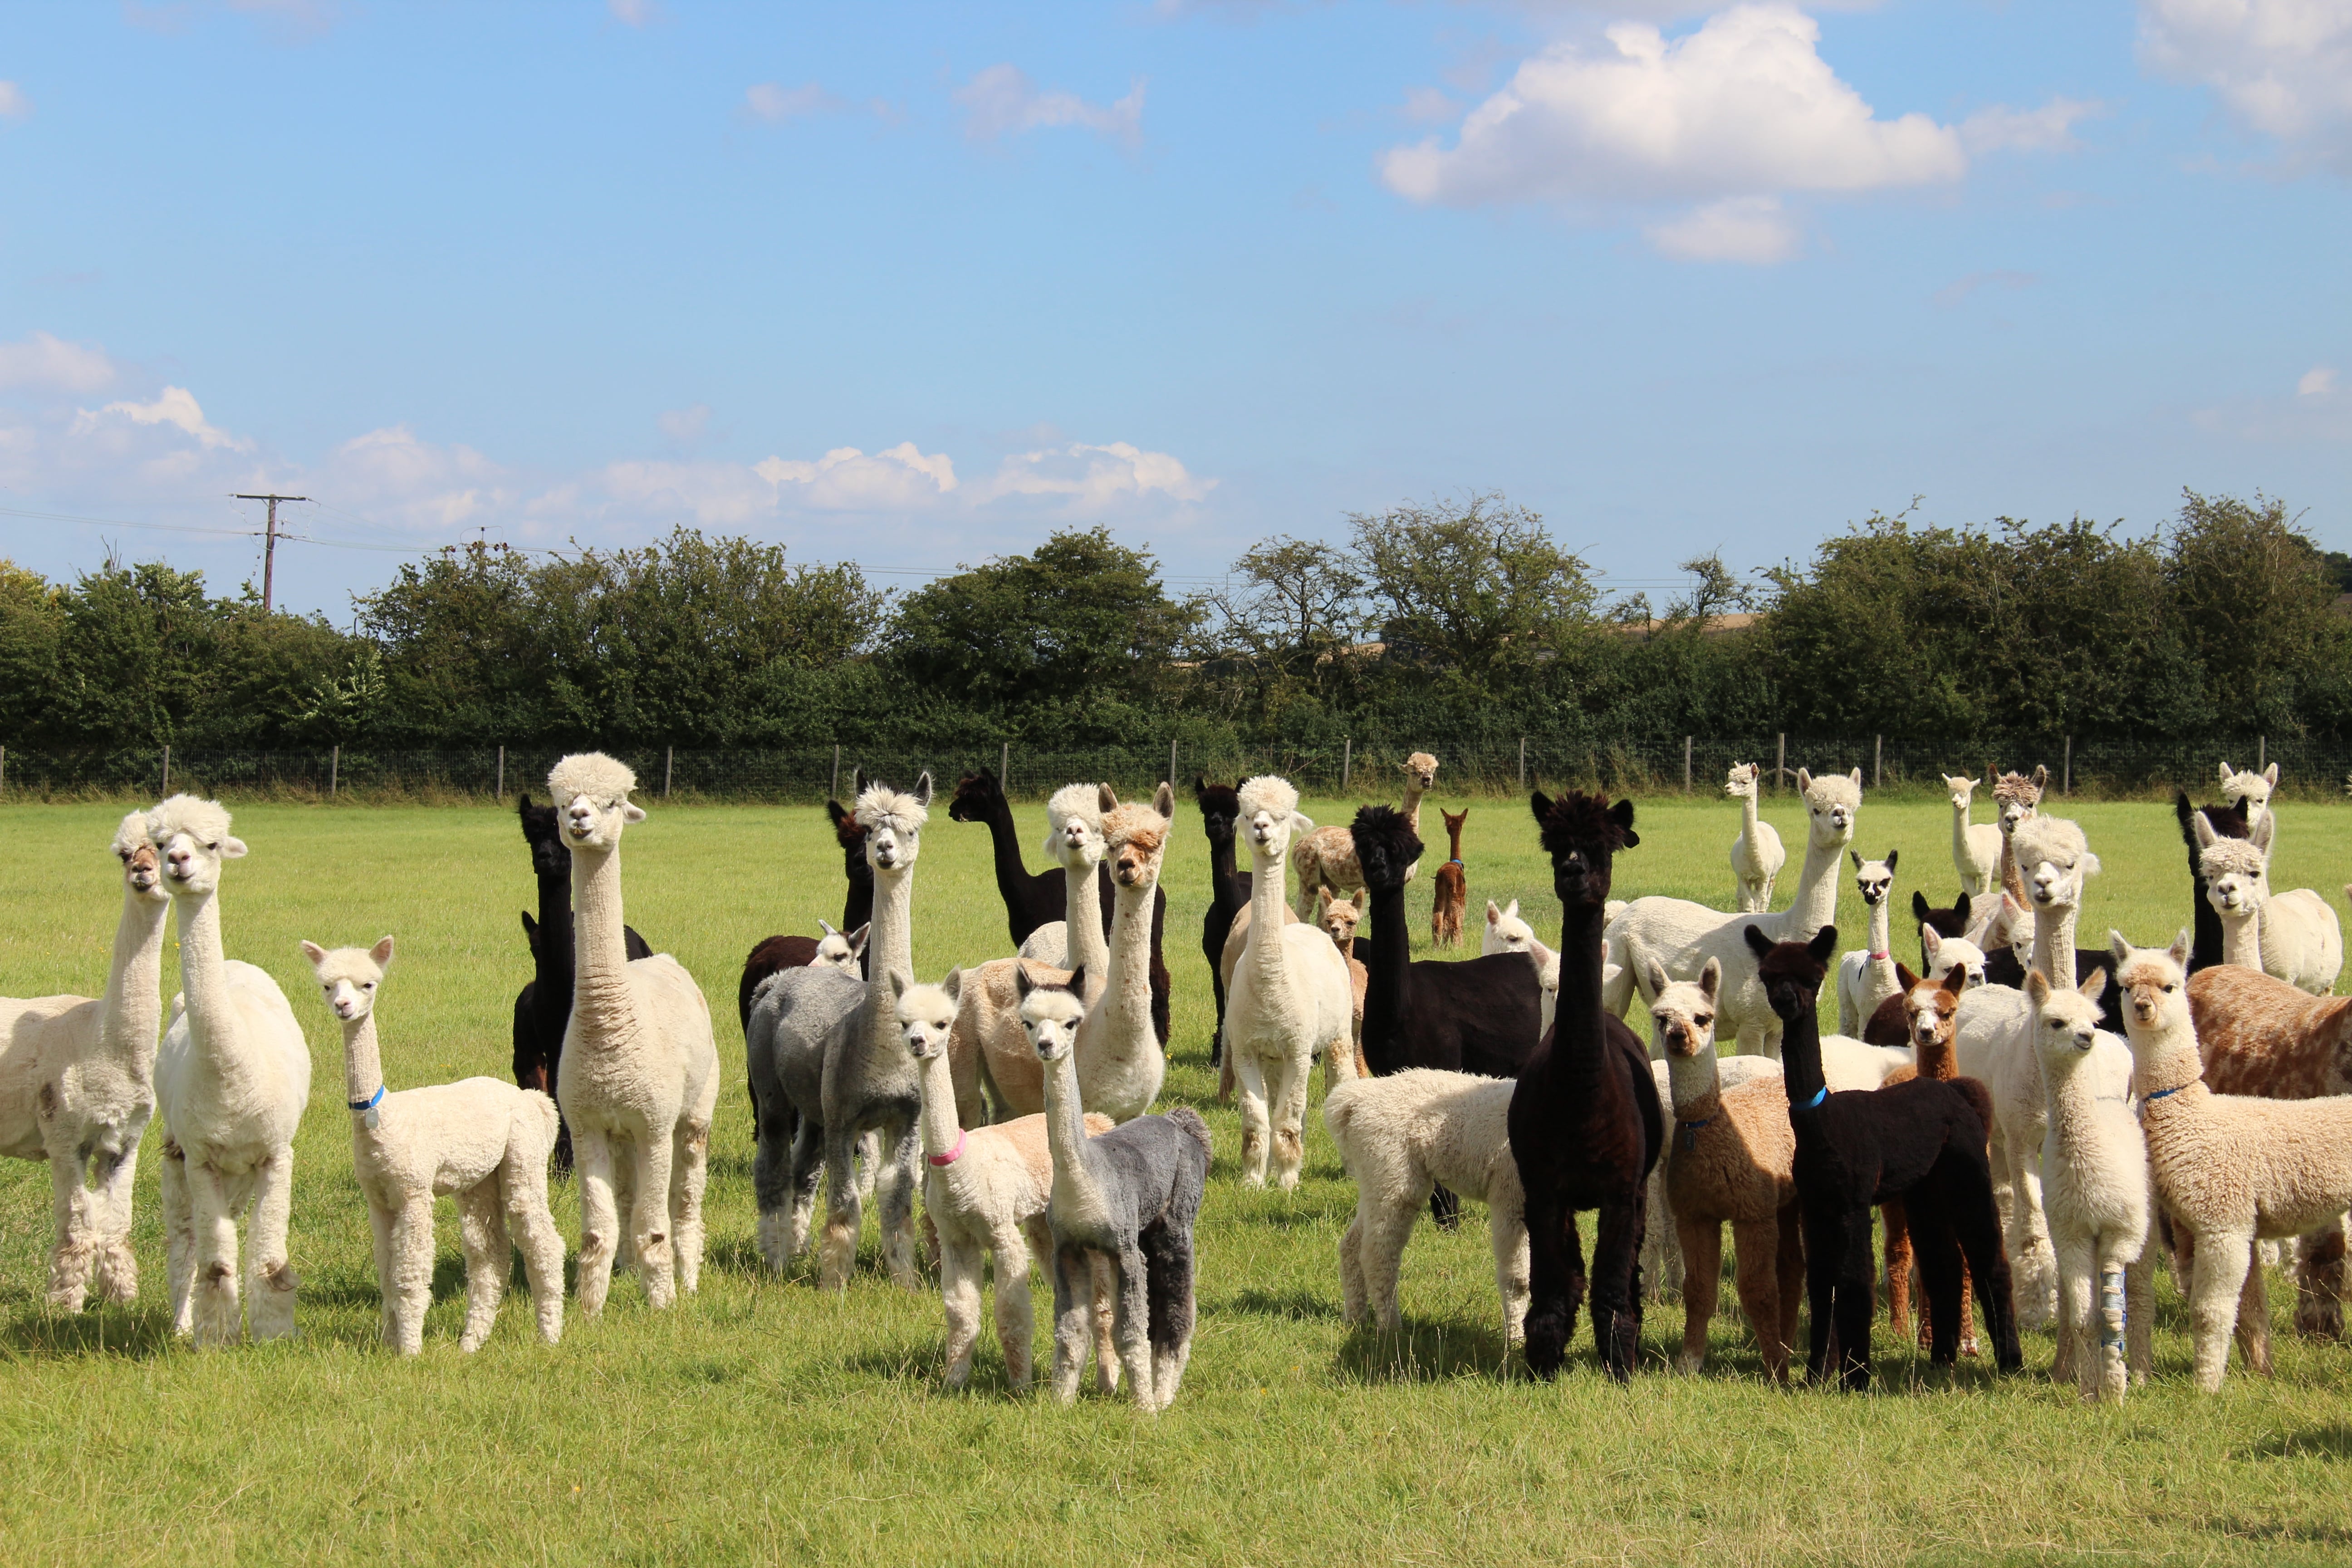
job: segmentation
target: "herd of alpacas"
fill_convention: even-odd
[[[1996,821],[1970,823],[1974,778],[1949,777],[1958,899],[1948,909],[1912,894],[1920,968],[1892,952],[1895,857],[1854,852],[1862,775],[1795,776],[1808,824],[1792,899],[1769,907],[1787,854],[1757,812],[1760,769],[1733,768],[1725,794],[1742,802],[1729,912],[1668,897],[1612,900],[1617,858],[1638,847],[1634,805],[1573,791],[1529,799],[1563,912],[1556,947],[1490,900],[1478,958],[1412,961],[1403,893],[1425,857],[1419,814],[1439,763],[1420,752],[1404,763],[1403,800],[1318,828],[1282,778],[1195,784],[1213,872],[1201,942],[1217,1005],[1214,1057],[1240,1109],[1242,1181],[1297,1186],[1313,1065],[1326,1066],[1324,1119],[1359,1196],[1339,1253],[1345,1320],[1398,1331],[1402,1254],[1423,1209],[1452,1225],[1465,1198],[1487,1208],[1505,1333],[1539,1378],[1557,1373],[1587,1300],[1598,1362],[1621,1382],[1634,1370],[1644,1301],[1678,1287],[1686,1310],[1680,1367],[1702,1365],[1729,1225],[1738,1301],[1770,1378],[1786,1384],[1803,1300],[1808,1379],[1866,1388],[1877,1303],[1942,1366],[1989,1343],[2000,1372],[2021,1367],[2020,1328],[2056,1324],[2056,1376],[2109,1403],[2148,1374],[2152,1240],[2187,1284],[2198,1388],[2219,1389],[2234,1334],[2250,1366],[2270,1368],[2261,1246],[2294,1240],[2300,1332],[2339,1336],[2352,1168],[2352,1000],[2330,996],[2343,957],[2337,916],[2315,892],[2270,888],[2277,773],[2221,770],[2223,805],[2175,804],[2193,884],[2192,925],[2168,944],[2076,951],[2075,917],[2098,861],[2078,824],[2041,811],[2047,771],[1991,778]],[[1055,1394],[1075,1399],[1091,1353],[1098,1390],[1162,1409],[1180,1390],[1194,1323],[1193,1228],[1212,1162],[1209,1128],[1190,1107],[1155,1114],[1167,1067],[1170,985],[1160,879],[1176,806],[1170,784],[1141,804],[1073,784],[1048,801],[1047,872],[1031,875],[1000,783],[983,770],[958,781],[949,815],[990,826],[1013,953],[919,984],[912,949],[914,883],[934,792],[857,778],[853,805],[827,803],[849,887],[842,924],[756,944],[737,993],[754,1125],[758,1251],[778,1271],[814,1247],[823,1287],[847,1282],[869,1198],[891,1278],[920,1289],[929,1252],[947,1315],[946,1382],[968,1383],[992,1252],[997,1336],[1011,1386],[1031,1381],[1031,1265],[1052,1282]],[[652,1308],[697,1290],[719,1058],[701,986],[624,922],[620,841],[645,816],[626,765],[590,752],[555,764],[548,806],[519,802],[540,900],[522,918],[534,971],[514,1004],[514,1076],[390,1091],[381,1070],[375,1009],[395,948],[300,946],[341,1034],[354,1170],[369,1210],[386,1343],[416,1354],[432,1291],[435,1198],[456,1198],[468,1287],[462,1350],[486,1342],[518,1249],[543,1341],[562,1331],[565,1246],[548,1208],[550,1164],[577,1173],[580,1310],[598,1314],[618,1268],[635,1269]],[[130,1210],[138,1145],[158,1110],[172,1321],[200,1346],[291,1334],[299,1284],[287,1255],[295,1132],[310,1094],[310,1055],[291,1005],[263,969],[226,956],[220,895],[226,864],[247,853],[220,805],[182,795],[124,816],[113,839],[124,900],[104,995],[0,1000],[0,1153],[49,1163],[57,1198],[47,1299],[58,1310],[136,1299]],[[1432,880],[1435,944],[1463,942],[1465,812],[1444,814],[1452,855]],[[1839,954],[1834,919],[1848,861],[1868,914],[1867,948]],[[183,973],[167,1021],[159,997],[165,916],[175,913]],[[1841,1033],[1820,1032],[1822,989],[1833,984]],[[1624,1020],[1637,999],[1650,1017],[1646,1044]],[[1577,1221],[1598,1218],[1589,1263]]]

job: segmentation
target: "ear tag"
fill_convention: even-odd
[[[372,1106],[364,1112],[362,1119],[364,1126],[371,1131],[376,1130],[380,1124],[380,1112],[378,1108]]]

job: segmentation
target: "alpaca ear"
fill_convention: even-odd
[[[2254,823],[2249,833],[2249,841],[2267,858],[2271,850],[2274,835],[2275,822],[2275,814],[2266,812],[2263,818]]]
[[[625,823],[633,824],[642,823],[647,817],[646,811],[633,802],[624,801],[621,807],[623,816]]]
[[[1333,900],[1330,889],[1326,886],[1318,886],[1316,890],[1318,912],[1327,912]]]
[[[1074,995],[1083,1000],[1085,990],[1086,967],[1082,964],[1070,971],[1066,987]]]
[[[931,775],[928,769],[919,775],[912,794],[919,804],[928,808],[933,797],[933,784]]]
[[[1744,939],[1749,949],[1760,959],[1769,955],[1772,950],[1773,943],[1755,924],[1748,924],[1744,929]]]
[[[1664,969],[1655,959],[1645,956],[1642,961],[1641,969],[1645,989],[1653,1001],[1668,986],[1669,979]]]
[[[1970,896],[1964,889],[1958,896],[1954,911],[1956,918],[1965,930],[1971,911],[1972,904]]]
[[[1710,956],[1702,970],[1697,984],[1711,1004],[1716,1001],[1719,992],[1723,971],[1719,957]]]
[[[2263,776],[2266,784],[2274,788],[2278,784],[2280,773],[2278,764],[2273,763],[2266,768]]]
[[[306,959],[315,967],[326,955],[326,950],[307,939],[299,942],[299,947]]]
[[[1862,865],[1858,853],[1850,849],[1849,853],[1850,858],[1858,872]]]
[[[940,989],[952,1001],[960,1003],[963,973],[963,970],[959,967],[950,971],[940,984]]]
[[[1290,817],[1291,831],[1294,837],[1300,837],[1317,830],[1317,826],[1313,820],[1300,812],[1293,811]]]
[[[1634,803],[1629,798],[1622,798],[1610,809],[1609,816],[1620,828],[1624,847],[1637,847],[1641,840],[1633,830],[1635,814]]]
[[[2032,782],[2038,793],[2045,789],[2050,775],[2046,764],[2037,764]]]
[[[1014,971],[1016,993],[1017,997],[1025,998],[1036,986],[1030,974],[1027,961],[1016,958]]]
[[[1809,790],[1812,781],[1809,770],[1801,766],[1797,770],[1796,782],[1797,789],[1801,794]]]
[[[2225,788],[2234,775],[2234,769],[2225,761],[2219,764],[2220,782]]]
[[[1175,805],[1172,789],[1164,780],[1153,797],[1152,804],[1155,810],[1163,819],[1172,820]]]
[[[1535,819],[1540,824],[1549,816],[1553,805],[1552,800],[1539,789],[1530,794],[1530,807]]]
[[[1898,863],[1899,850],[1891,848],[1885,858],[1885,862],[1891,876],[1895,870]]]
[[[1501,917],[1501,911],[1494,900],[1489,899],[1486,904],[1486,921],[1490,928],[1497,925]]]
[[[2200,850],[2211,847],[2217,840],[2219,836],[2211,825],[2201,813],[2193,813],[2189,819],[2191,831]]]
[[[2128,962],[2132,950],[2128,942],[2120,931],[2111,928],[2108,933],[2109,950],[2119,967]]]
[[[870,921],[857,928],[856,931],[849,934],[848,941],[853,957],[862,957],[867,944],[871,929]]]
[[[1932,911],[1923,891],[1915,890],[1911,907],[1915,919],[1924,924]],[[1960,918],[1965,921],[1964,911]]]
[[[905,971],[892,969],[888,975],[888,982],[894,1002],[902,999],[906,993],[913,987],[914,978]]]
[[[2046,1005],[2051,994],[2051,986],[2038,969],[2030,969],[2025,976],[2024,990],[2031,1003],[2038,1009]]]
[[[388,965],[394,957],[394,937],[386,933],[370,951],[371,957],[380,967]]]
[[[853,798],[863,795],[870,784],[861,763],[854,768],[853,784]]]
[[[2192,945],[2189,931],[2185,927],[2179,932],[2168,952],[2174,963],[2186,972]]]
[[[1111,786],[1107,784],[1102,784],[1097,786],[1097,807],[1100,812],[1107,815],[1118,807],[1119,803],[1116,795]]]
[[[2108,976],[2105,970],[2095,968],[2089,975],[2080,983],[2077,988],[2078,993],[2086,999],[2095,1002],[2104,994],[2107,986]]]
[[[1912,972],[1898,960],[1896,963],[1898,983],[1901,992],[1907,994],[1920,984],[1922,978]]]
[[[2086,878],[2100,875],[2103,868],[2102,864],[2095,852],[2085,851],[2080,864],[2083,875]]]
[[[818,923],[824,936],[829,937],[836,936],[842,934],[828,921],[820,917]]]
[[[1505,919],[1517,919],[1519,915],[1520,901],[1515,898],[1503,911]]]
[[[1920,932],[1924,959],[1932,965],[1940,949],[1942,938],[1932,925],[1923,921],[1920,926]]]
[[[539,928],[532,916],[527,911],[520,911],[522,927],[526,935],[527,943],[530,952],[536,956],[539,945]]]
[[[236,858],[245,857],[248,852],[247,847],[242,840],[231,836],[225,836],[221,843],[219,852],[223,858]]]
[[[1851,771],[1849,777],[1852,784],[1858,789],[1862,786],[1863,781],[1862,772],[1858,766]]]
[[[1837,932],[1834,925],[1823,925],[1808,945],[1808,951],[1816,963],[1825,963],[1835,952],[1837,942]]]

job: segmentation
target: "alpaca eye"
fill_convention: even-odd
[[[1694,1026],[1701,1028],[1710,1027],[1714,1020],[1711,1016],[1700,1016],[1693,1019]]]
[[[371,991],[376,988],[376,983],[363,983],[362,990]]]

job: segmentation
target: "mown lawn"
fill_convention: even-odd
[[[1209,1116],[1220,1153],[1201,1221],[1201,1329],[1182,1396],[1157,1419],[1088,1395],[1073,1411],[1007,1395],[990,1336],[969,1394],[941,1390],[940,1306],[866,1271],[843,1299],[757,1269],[734,979],[756,938],[839,915],[838,852],[814,810],[662,806],[625,841],[628,919],[701,980],[718,1019],[723,1075],[710,1191],[712,1248],[698,1300],[656,1315],[625,1279],[599,1323],[571,1317],[560,1348],[539,1346],[518,1293],[480,1355],[457,1353],[463,1275],[449,1213],[424,1357],[401,1363],[374,1344],[377,1296],[339,1096],[339,1039],[295,945],[401,939],[379,1016],[394,1087],[507,1070],[511,997],[530,971],[516,914],[534,895],[512,816],[487,808],[247,806],[236,817],[252,856],[228,868],[223,903],[229,952],[275,973],[309,1031],[320,1067],[298,1153],[292,1248],[303,1281],[297,1342],[201,1356],[168,1342],[152,1152],[142,1167],[136,1240],[147,1289],[139,1305],[62,1320],[41,1306],[49,1184],[37,1165],[0,1169],[0,1540],[11,1563],[404,1560],[1274,1563],[1612,1561],[2342,1560],[2352,1552],[2352,1351],[2294,1339],[2288,1286],[2274,1280],[2279,1373],[2192,1394],[2182,1303],[2160,1278],[2157,1380],[2120,1412],[2087,1411],[2049,1380],[2050,1336],[2029,1336],[2025,1375],[1932,1377],[1882,1330],[1882,1392],[1862,1398],[1766,1386],[1727,1285],[1708,1372],[1694,1380],[1664,1370],[1682,1309],[1653,1308],[1642,1375],[1622,1390],[1592,1369],[1587,1335],[1556,1385],[1528,1382],[1503,1353],[1482,1215],[1451,1237],[1423,1226],[1406,1258],[1407,1342],[1389,1345],[1341,1329],[1334,1250],[1353,1201],[1319,1120],[1311,1118],[1307,1179],[1293,1195],[1244,1192],[1234,1178],[1237,1118],[1215,1106],[1205,1047],[1213,1015],[1196,943],[1207,856],[1188,805],[1168,867],[1177,1026],[1169,1094]],[[0,807],[0,994],[94,993],[102,982],[119,886],[106,845],[120,807]],[[2162,805],[2084,804],[2077,812],[2106,868],[2091,885],[2082,937],[2163,941],[2189,917],[2185,858]],[[940,812],[925,836],[916,889],[915,959],[925,979],[1008,949],[984,832]],[[1643,802],[1643,847],[1620,858],[1618,889],[1726,900],[1731,807],[1670,798]],[[1549,940],[1558,915],[1523,805],[1479,801],[1465,837],[1474,904],[1517,896]],[[1857,848],[1905,853],[1896,891],[1949,900],[1948,810],[1925,801],[1864,804]],[[2286,803],[2273,882],[2339,896],[2352,852],[2352,808]],[[1800,856],[1802,817],[1785,795],[1766,809]],[[576,1237],[577,1192],[558,1184],[557,1221]],[[1849,882],[1840,909],[1850,946],[1864,930]],[[1042,809],[1021,811],[1024,843],[1043,838]],[[1426,945],[1426,889],[1409,895]]]

